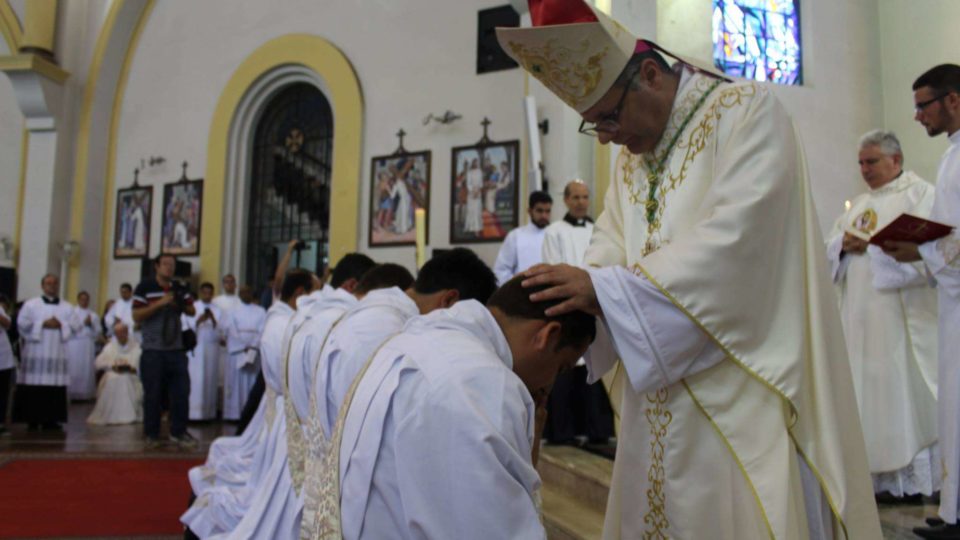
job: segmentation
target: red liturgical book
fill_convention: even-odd
[[[869,243],[882,247],[885,241],[901,241],[921,244],[947,236],[952,231],[953,227],[908,214],[901,214],[885,227],[867,239]],[[863,237],[862,231],[858,236]]]

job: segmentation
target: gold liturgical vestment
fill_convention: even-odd
[[[698,74],[685,76],[664,136],[653,153],[640,156],[622,153],[585,261],[592,266],[624,265],[649,281],[722,349],[725,360],[655,391],[641,393],[625,384],[618,451],[605,524],[604,538],[806,539],[808,528],[800,468],[802,459],[816,478],[833,515],[836,538],[877,539],[881,536],[841,326],[810,194],[802,149],[790,118],[769,91],[751,82],[725,83]]]

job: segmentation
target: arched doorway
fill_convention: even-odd
[[[248,203],[245,258],[245,280],[256,288],[264,286],[272,275],[290,240],[301,239],[305,244],[295,252],[290,268],[299,267],[321,273],[329,258],[329,227],[333,134],[333,121],[330,103],[318,88],[305,82],[297,82],[284,87],[275,93],[264,106],[253,131]]]

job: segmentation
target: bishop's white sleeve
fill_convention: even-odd
[[[517,272],[518,259],[517,256],[517,229],[513,229],[506,237],[500,249],[494,265],[493,270],[498,280],[498,285],[502,285],[511,279]]]
[[[872,283],[877,290],[891,290],[916,286],[926,286],[928,283],[921,264],[913,263],[901,263],[884,253],[878,246],[870,245],[867,250],[867,254],[870,260],[871,272],[873,276]]]
[[[631,384],[636,392],[642,393],[670,385],[712,366],[724,359],[724,353],[688,316],[679,309],[658,289],[646,279],[633,273],[621,266],[596,269],[588,269],[603,313],[604,325],[614,348],[604,353],[598,350],[602,358],[596,358],[593,349],[587,357],[590,383],[597,380],[614,364],[609,355],[616,353],[622,361]]]
[[[942,289],[954,298],[960,299],[960,239],[956,232],[938,240],[919,245],[919,251],[931,277],[935,280],[937,287]]]
[[[112,342],[111,342],[102,350],[95,360],[95,370],[103,370],[110,369],[114,365],[116,349]]]
[[[516,389],[504,396],[505,384],[498,388],[485,385],[428,393],[422,402],[428,404],[398,418],[395,435],[395,456],[400,500],[408,531],[396,537],[434,539],[470,539],[485,540],[494,538],[545,539],[545,534],[532,493],[539,488],[539,478],[531,463],[533,411],[532,400],[528,408],[516,395]],[[445,404],[465,399],[471,403],[466,407],[461,403]],[[404,410],[394,398],[394,410]],[[465,409],[472,413],[465,418]],[[481,391],[492,395],[480,396]],[[500,404],[495,411],[492,404]]]

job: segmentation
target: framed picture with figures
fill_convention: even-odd
[[[391,155],[372,158],[371,163],[369,232],[368,241],[370,247],[403,246],[415,246],[416,234],[414,214],[417,209],[426,209],[427,242],[429,242],[429,208],[431,151],[407,152],[402,148]]]
[[[200,238],[203,191],[203,179],[188,180],[184,178],[176,182],[164,185],[162,226],[161,233],[161,253],[182,256],[198,255],[200,250]]]
[[[115,259],[134,258],[141,258],[148,255],[150,243],[152,199],[153,186],[135,186],[117,190],[117,196],[113,255]]]
[[[477,243],[502,241],[518,223],[519,140],[503,142],[483,141],[477,145],[452,148],[451,160],[450,243]]]

